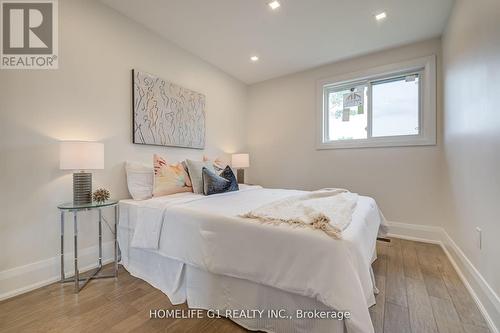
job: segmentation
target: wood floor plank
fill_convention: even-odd
[[[133,329],[130,330],[130,332],[137,333],[141,333],[146,332],[151,333],[160,332],[174,332],[170,330],[168,331],[167,331],[167,327],[172,323],[171,321],[167,322],[163,319],[151,319],[146,321],[137,327]],[[186,323],[186,328],[189,328],[188,323]]]
[[[456,272],[448,261],[448,263],[443,264],[440,269],[442,273],[443,279],[457,312],[463,323],[474,326],[480,326],[486,328],[487,324],[463,283]]]
[[[403,267],[405,276],[410,278],[419,280],[423,280],[423,277],[420,268],[417,255],[416,242],[404,240],[400,243],[402,243]]]
[[[445,299],[450,299],[450,296],[445,285],[442,275],[440,271],[440,262],[439,258],[435,256],[436,250],[436,246],[431,244],[426,244],[426,246],[421,245],[417,246],[417,253],[418,261],[426,287],[429,296],[439,297]]]
[[[115,323],[124,320],[130,316],[134,315],[137,311],[127,303],[122,303],[118,301],[104,303],[95,306],[92,310],[78,316],[71,316],[76,319],[71,322],[69,328],[75,332],[80,332],[85,331],[92,332],[98,330],[105,331]]]
[[[446,257],[441,257],[440,259],[439,257],[440,263],[440,267],[439,269],[442,275],[444,281],[448,289],[453,289],[453,285],[458,285],[462,284],[462,282],[458,274],[452,265]]]
[[[407,307],[407,302],[405,280],[403,268],[401,244],[400,240],[394,239],[391,244],[387,249],[387,264],[386,287],[386,300],[403,307]]]
[[[438,333],[430,301],[426,291],[426,287],[424,281],[406,277],[406,283],[408,302],[408,308],[410,321],[410,325],[412,333]]]
[[[73,294],[73,285],[56,283],[22,295],[0,302],[0,329],[1,333],[36,332],[138,332],[142,333],[157,332],[248,332],[243,328],[226,318],[214,319],[207,318],[195,319],[150,319],[149,309],[188,309],[186,304],[172,305],[167,296],[142,280],[134,278],[120,266],[120,274],[118,279],[98,280],[93,281],[78,294]],[[375,274],[376,284],[380,291],[376,298],[377,304],[369,309],[374,327],[376,333],[421,333],[484,333],[488,332],[485,321],[458,275],[440,247],[433,245],[395,239],[390,243],[377,242],[378,259],[373,266]],[[105,269],[109,270],[113,267],[109,264]]]
[[[480,312],[475,303],[472,299],[470,295],[467,291],[463,285],[462,288],[455,288],[451,293],[451,297],[456,310],[460,318],[462,323],[475,326],[481,326],[486,328],[487,326],[486,322]]]
[[[471,325],[465,324],[463,326],[464,332],[469,333],[490,333],[490,331],[488,328]]]
[[[38,311],[43,308],[43,302],[49,302],[53,299],[59,299],[63,293],[60,285],[53,284],[43,288],[0,302],[0,329],[3,323],[5,323],[7,319],[11,322],[19,318],[21,319],[25,318],[34,312]],[[60,291],[59,295],[54,293],[56,290]],[[29,307],[23,306],[30,303]]]
[[[409,319],[408,309],[399,305],[387,302],[385,304],[384,329],[384,333],[411,333]]]
[[[451,300],[444,299],[431,296],[430,297],[432,308],[437,325],[439,333],[462,333],[462,325],[458,315]]]
[[[149,318],[141,314],[133,314],[135,315],[131,316],[120,322],[116,323],[110,327],[110,331],[113,332],[127,333],[130,332],[139,327],[149,320]]]

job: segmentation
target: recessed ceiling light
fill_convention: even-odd
[[[273,1],[272,1],[268,3],[269,7],[273,10],[276,10],[279,6],[280,8],[280,4],[279,1],[275,0]]]
[[[387,16],[386,12],[382,12],[376,15],[375,16],[376,20],[379,21],[385,19]]]
[[[259,57],[257,56],[251,56],[250,59],[252,62],[257,62],[259,59]]]

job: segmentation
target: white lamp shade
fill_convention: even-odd
[[[60,169],[65,170],[81,170],[104,169],[104,144],[97,142],[73,141],[64,141],[60,143]]]
[[[247,168],[250,166],[249,159],[249,154],[233,154],[232,157],[232,167],[235,168]]]

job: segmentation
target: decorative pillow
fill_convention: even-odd
[[[153,187],[153,179],[154,173],[152,167],[140,163],[132,162],[126,162],[125,166],[127,178],[127,183],[128,189],[130,194],[134,200],[143,200],[148,199],[152,197]]]
[[[228,165],[221,174],[220,176],[204,167],[203,166],[202,173],[204,192],[202,192],[206,195],[210,195],[219,193],[223,193],[233,191],[237,191],[239,188],[235,177],[232,171]]]
[[[188,168],[189,176],[192,184],[193,192],[197,194],[203,194],[203,187],[202,168],[205,167],[210,171],[215,172],[214,168],[212,163],[208,161],[205,162],[201,161],[195,161],[188,159],[185,161]]]
[[[220,172],[224,169],[224,166],[230,164],[225,162],[224,161],[222,158],[218,158],[212,159],[204,155],[203,157],[203,161],[206,162],[210,162],[212,163],[215,170],[215,171]]]
[[[238,191],[239,189],[237,179],[234,174],[231,168],[232,167],[226,166],[222,172],[221,171],[220,176],[230,181],[231,183],[230,187],[229,187],[228,191]]]
[[[183,192],[188,192],[192,191],[192,186],[188,175],[181,163],[171,164],[172,165],[167,164],[166,160],[155,154],[154,157],[154,177],[153,196],[160,196]]]

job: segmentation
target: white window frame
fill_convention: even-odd
[[[317,81],[317,114],[316,149],[331,149],[354,148],[411,146],[436,145],[436,55],[429,56],[361,71],[323,79]],[[358,82],[369,81],[393,77],[410,72],[418,73],[420,86],[419,129],[419,135],[411,135],[376,137],[370,137],[366,139],[337,140],[333,141],[328,140],[328,112],[325,100],[325,93],[333,88]],[[368,115],[368,126],[367,130],[371,132],[371,96],[367,96],[370,100]]]

